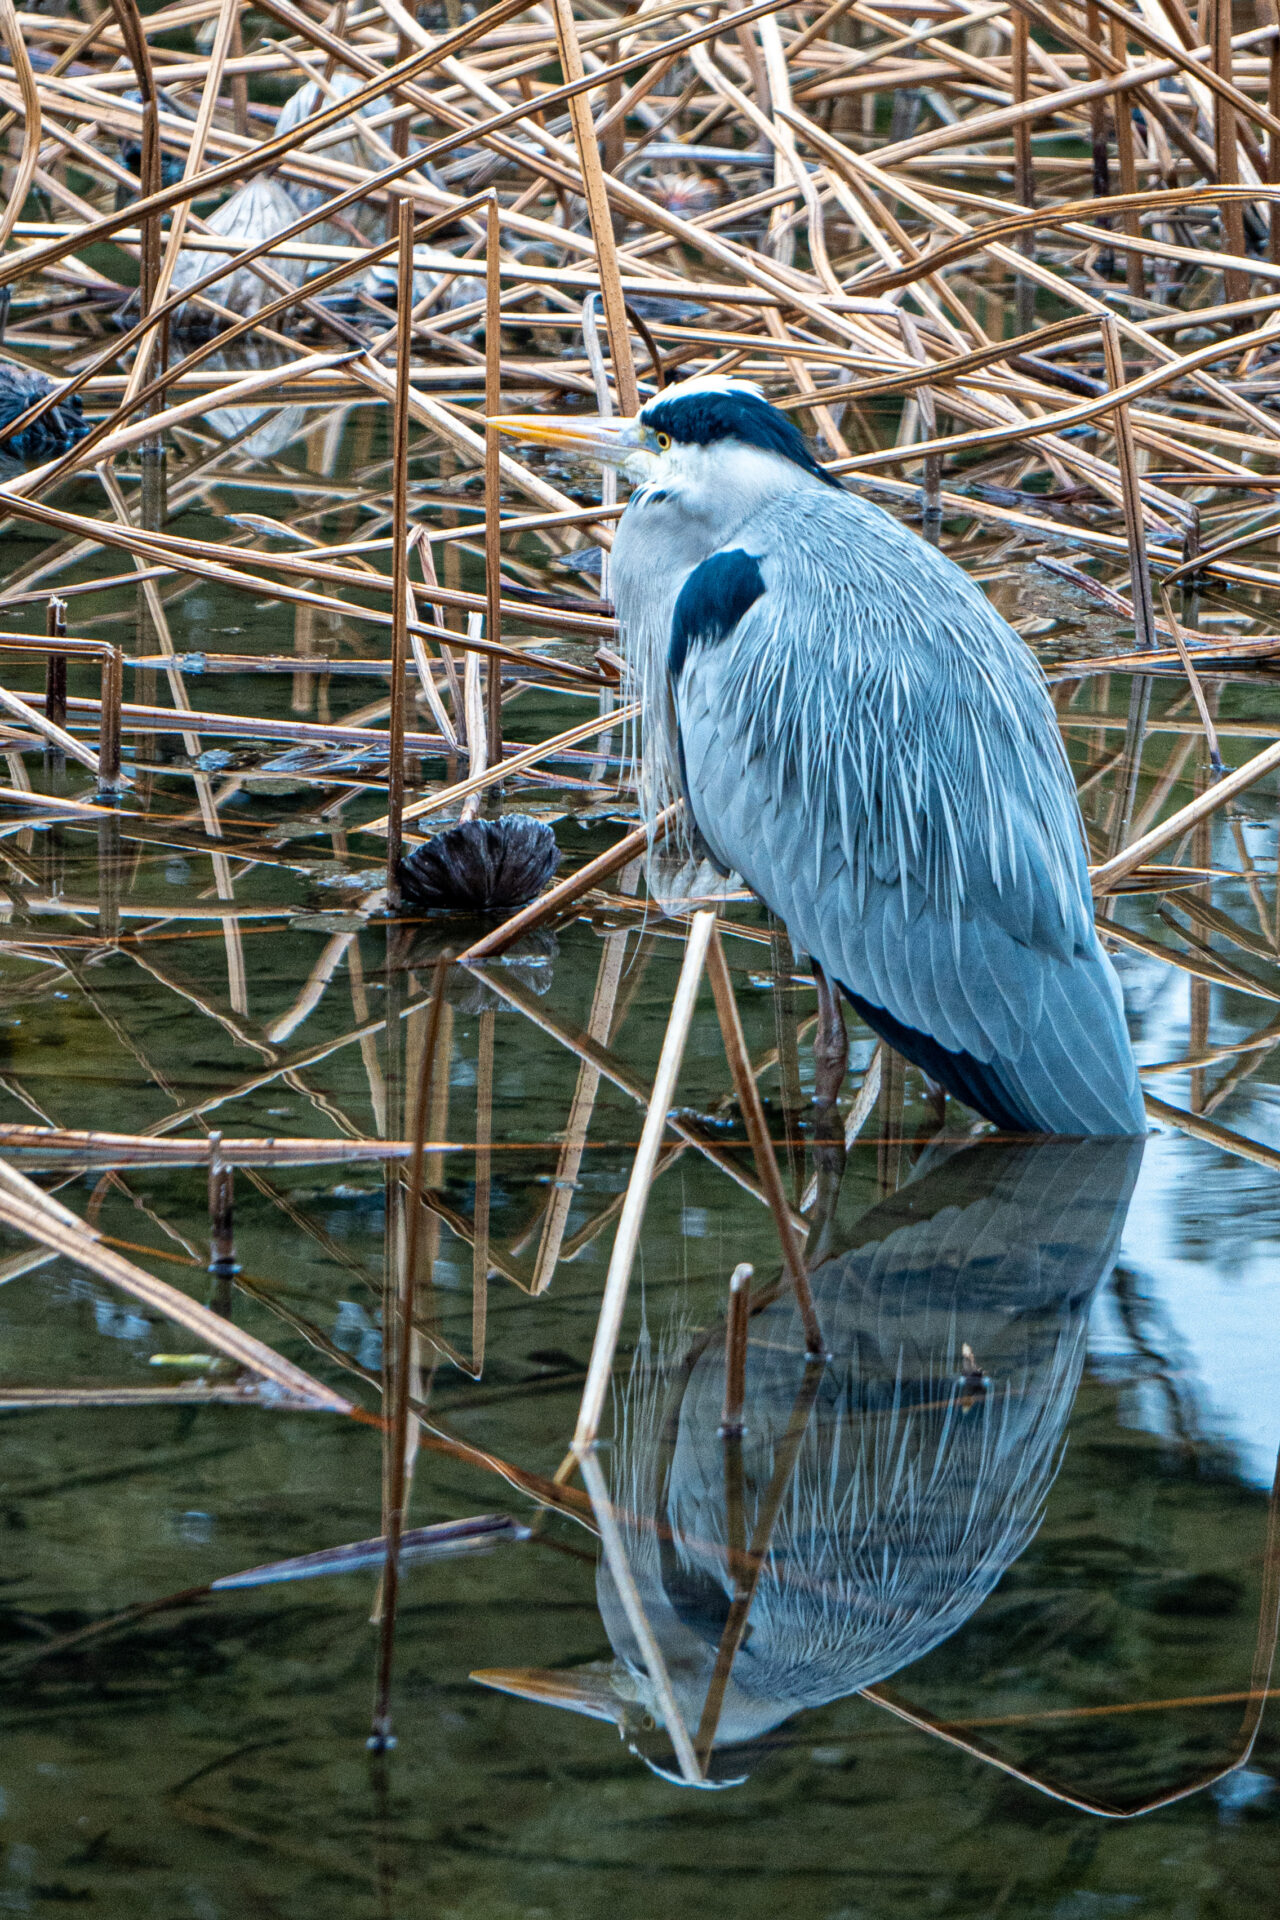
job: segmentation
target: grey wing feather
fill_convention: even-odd
[[[1074,790],[1040,674],[1023,645],[963,574],[885,516],[876,516],[910,547],[908,570],[880,530],[872,580],[862,556],[816,581],[793,557],[811,542],[758,540],[767,590],[723,641],[691,649],[673,689],[688,801],[702,836],[721,865],[736,869],[885,1037],[989,1116],[1029,1130],[1075,1134],[1136,1134],[1146,1123],[1117,978],[1096,937]],[[932,555],[937,576],[920,587],[921,554]],[[873,511],[843,495],[828,512]]]

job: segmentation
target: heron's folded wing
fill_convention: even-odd
[[[1096,939],[1072,798],[1053,737],[1028,739],[1025,755],[1004,755],[1000,831],[1012,857],[991,859],[991,827],[954,799],[966,790],[962,767],[938,765],[936,789],[920,785],[913,818],[894,827],[855,781],[845,777],[847,755],[864,751],[869,731],[882,768],[902,762],[893,711],[859,712],[859,689],[846,683],[823,689],[825,724],[848,737],[836,749],[814,754],[817,774],[739,696],[744,659],[751,650],[750,623],[771,621],[766,595],[721,643],[690,648],[674,687],[685,788],[699,830],[716,857],[742,875],[878,1031],[982,1111],[1020,1126],[1061,1133],[1138,1131],[1144,1122],[1117,980]],[[952,757],[979,752],[983,714],[979,699],[948,736]]]

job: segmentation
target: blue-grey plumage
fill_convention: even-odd
[[[691,829],[720,867],[738,872],[872,1028],[978,1113],[1011,1130],[1078,1135],[1131,1135],[1145,1130],[1144,1109],[1117,979],[1095,933],[1078,802],[1044,679],[1029,650],[962,569],[891,516],[832,482],[816,464],[793,423],[746,386],[690,382],[655,397],[632,425],[624,457],[642,479],[616,532],[612,587],[645,711],[642,795],[649,816],[683,793]]]

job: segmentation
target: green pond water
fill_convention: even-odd
[[[348,765],[311,788],[285,746],[203,739],[206,762],[130,734],[138,785],[116,825],[0,825],[0,1122],[166,1135],[371,1140],[409,1128],[433,991],[444,993],[431,1098],[415,1387],[428,1424],[414,1469],[410,1524],[506,1513],[528,1538],[404,1571],[394,1661],[395,1748],[380,1760],[366,1750],[378,1647],[376,1570],[181,1598],[235,1571],[379,1534],[383,1448],[377,1428],[323,1413],[137,1395],[231,1377],[192,1358],[192,1337],[61,1258],[31,1267],[16,1233],[0,1245],[0,1734],[0,1912],[155,1917],[715,1918],[1229,1920],[1280,1911],[1280,1752],[1268,1689],[1280,1567],[1272,1488],[1280,1439],[1280,1112],[1275,784],[1258,785],[1185,856],[1220,874],[1191,893],[1122,895],[1113,912],[1135,1039],[1152,1093],[1207,1116],[1205,1138],[1162,1125],[1144,1150],[973,1142],[954,1104],[944,1147],[923,1081],[888,1069],[840,1180],[812,1151],[808,976],[755,904],[728,900],[725,948],[790,1198],[814,1229],[815,1288],[831,1360],[810,1374],[785,1291],[752,1319],[742,1445],[719,1435],[727,1277],[750,1261],[758,1298],[780,1278],[776,1234],[758,1195],[708,988],[701,992],[641,1241],[599,1457],[622,1517],[620,1545],[695,1736],[749,1543],[765,1560],[724,1694],[704,1791],[685,1786],[626,1612],[571,1476],[570,1512],[547,1512],[492,1464],[554,1477],[573,1433],[610,1250],[683,954],[680,923],[603,903],[487,975],[436,967],[440,930],[365,914],[381,843],[356,831],[382,804]],[[236,1285],[209,1276],[206,1168],[17,1153],[16,1162],[148,1270],[208,1302],[368,1408],[378,1406],[387,1208],[404,1209],[405,1174],[353,1158],[236,1173]],[[308,531],[330,542],[379,533],[381,422],[362,408],[305,414],[258,449],[186,443],[170,458],[171,531],[227,539],[229,513],[309,513]],[[1121,759],[1133,683],[1117,676],[1063,684],[1062,718],[1100,849],[1124,806],[1181,805],[1204,774],[1184,684],[1155,679],[1136,767]],[[176,651],[384,657],[385,632],[176,579],[161,584]],[[1054,659],[1115,642],[1114,625],[1033,565],[1035,547],[956,523],[944,537]],[[375,701],[386,678],[208,675],[182,683],[201,710],[337,719]],[[521,792],[518,805],[553,822],[567,869],[612,842],[631,815],[616,763]],[[1209,682],[1231,763],[1264,745],[1280,703],[1262,678]],[[90,578],[104,561],[10,527],[2,559],[10,589]],[[71,631],[157,652],[131,588],[72,602]],[[591,711],[582,701],[531,690],[508,708],[511,738],[537,739]],[[425,447],[414,461],[420,518],[442,525],[431,489],[455,484]],[[33,786],[91,798],[91,780],[23,756]],[[197,810],[196,773],[217,806],[228,858],[216,865]],[[854,1024],[846,1111],[865,1081],[874,1041]],[[170,701],[164,680],[130,668],[125,697]],[[5,616],[42,631],[39,601]],[[471,1679],[498,1669],[525,1697]],[[67,501],[99,511],[87,481]]]

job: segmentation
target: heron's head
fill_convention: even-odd
[[[657,1776],[677,1785],[714,1789],[742,1785],[764,1748],[760,1742],[717,1746],[701,1756],[699,1777],[683,1776],[647,1678],[620,1660],[591,1662],[565,1669],[488,1669],[471,1673],[474,1682],[530,1702],[565,1710],[615,1725],[626,1746]],[[696,1709],[701,1700],[685,1703]]]
[[[760,494],[771,496],[796,485],[839,485],[825,474],[792,418],[769,404],[755,384],[725,379],[695,378],[664,389],[647,401],[635,417],[518,415],[496,418],[492,424],[513,438],[568,451],[618,468],[653,494],[692,496],[730,491],[740,499]]]

